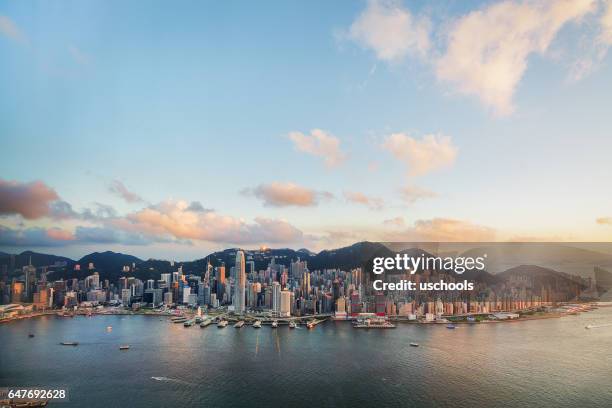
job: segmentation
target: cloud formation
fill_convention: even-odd
[[[127,188],[121,181],[117,180],[113,180],[109,188],[110,192],[120,197],[129,203],[136,203],[145,201],[139,195],[127,189]]]
[[[320,199],[328,199],[334,196],[328,192],[321,192],[303,187],[293,183],[275,182],[267,184],[262,184],[252,189],[243,190],[243,194],[251,194],[264,202],[264,205],[274,207],[282,207],[291,206],[306,207],[315,206],[319,203]]]
[[[409,54],[425,56],[431,46],[429,37],[430,23],[428,19],[414,17],[409,10],[403,8],[399,1],[391,0],[369,0],[366,8],[352,24],[349,30],[348,36],[365,48],[373,50],[378,58],[385,61],[399,60]]]
[[[408,175],[412,177],[424,175],[433,171],[449,167],[453,165],[457,157],[458,149],[453,145],[450,137],[442,135],[429,134],[420,139],[416,139],[403,133],[394,133],[387,137],[382,145],[383,148],[392,153],[395,158],[405,163],[408,168]]]
[[[336,137],[320,129],[313,129],[310,134],[306,134],[296,131],[291,132],[287,135],[293,143],[296,150],[323,158],[324,162],[327,167],[334,167],[340,164],[346,159],[346,155],[340,150],[340,140]]]
[[[27,219],[35,219],[40,218],[49,214],[52,202],[59,199],[59,197],[56,192],[41,181],[37,181],[25,183],[0,179],[0,215],[13,215],[18,214]]]
[[[124,217],[111,220],[108,226],[127,232],[142,234],[147,237],[167,238],[189,240],[197,240],[230,244],[281,243],[300,242],[304,233],[284,220],[271,219],[260,217],[255,219],[253,223],[248,223],[241,219],[212,212],[193,211],[189,209],[189,204],[184,201],[165,201],[160,203],[129,214]]]
[[[609,0],[509,0],[487,3],[478,9],[434,27],[427,18],[416,17],[397,1],[382,1],[371,0],[350,27],[348,37],[361,46],[373,50],[379,60],[389,62],[416,56],[430,66],[439,81],[448,84],[458,93],[473,96],[499,116],[510,115],[514,110],[514,94],[527,68],[529,56],[536,54],[545,55],[563,27],[572,22],[582,22],[584,17],[604,9],[599,19],[600,33],[591,41],[598,43],[596,60],[601,60],[612,42],[612,7]],[[587,71],[594,63],[588,59],[582,59],[577,71]]]
[[[594,10],[595,0],[557,0],[536,2],[530,1],[503,1],[472,12],[458,19],[453,25],[448,34],[446,52],[435,62],[437,79],[452,83],[458,92],[477,96],[483,104],[492,108],[497,115],[509,115],[514,111],[513,96],[517,86],[527,68],[527,60],[530,54],[537,53],[542,54],[546,52],[559,31],[567,23],[579,19]]]
[[[600,225],[612,225],[612,217],[602,217],[596,219],[596,223]]]
[[[410,241],[437,242],[481,242],[494,241],[496,233],[494,229],[487,227],[478,225],[467,221],[445,218],[435,218],[427,220],[417,220],[414,225],[406,229],[395,232],[386,233],[386,239],[390,241]]]
[[[404,227],[405,225],[405,221],[403,217],[398,216],[390,219],[387,219],[383,221],[383,225],[399,228],[400,227]]]
[[[345,199],[349,202],[359,204],[366,206],[371,209],[376,210],[381,210],[384,206],[384,199],[368,196],[363,193],[359,192],[355,192],[345,191],[344,194]]]
[[[62,246],[72,242],[73,238],[72,234],[68,231],[62,230],[58,228],[44,228],[36,227],[20,229],[11,228],[0,225],[0,246],[7,247],[35,247]]]

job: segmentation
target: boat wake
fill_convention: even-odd
[[[599,328],[612,326],[612,323],[608,323],[604,324],[590,325],[585,326],[586,329],[594,329]]]
[[[178,379],[173,378],[152,376],[151,379],[162,382],[171,382],[183,384],[194,385],[191,383]]]

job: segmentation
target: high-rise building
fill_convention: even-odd
[[[235,293],[233,305],[236,313],[244,313],[245,309],[245,299],[246,277],[246,266],[244,252],[242,251],[237,251],[236,255],[235,268],[236,279],[235,280]]]
[[[281,286],[279,282],[273,282],[272,285],[272,311],[280,314],[281,304]]]
[[[280,316],[285,317],[286,317],[290,316],[291,312],[291,292],[286,290],[282,290],[280,294],[281,295],[280,310]]]

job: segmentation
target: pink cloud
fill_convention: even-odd
[[[36,219],[48,215],[50,211],[50,203],[60,198],[56,192],[41,181],[36,181],[28,183],[23,183],[15,181],[9,181],[0,179],[0,215],[9,215],[18,214],[27,219]]]

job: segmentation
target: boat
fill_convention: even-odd
[[[184,322],[184,327],[189,327],[193,326],[194,322],[193,320],[188,320]]]
[[[297,325],[295,321],[291,321],[289,324],[289,328],[292,329],[298,328],[297,327]]]
[[[217,323],[217,327],[220,328],[224,328],[228,325],[228,321],[226,320],[221,320]]]
[[[178,317],[173,317],[171,320],[172,323],[183,323],[187,321],[187,318],[180,316]]]
[[[245,322],[241,320],[242,321],[238,321],[234,326],[234,328],[240,328],[244,326]]]
[[[273,328],[277,328],[278,326],[278,322],[277,320],[273,320],[271,326]]]
[[[257,328],[261,328],[261,321],[258,320],[254,322],[253,327],[254,328],[259,329]]]
[[[306,325],[308,329],[313,329],[316,325],[316,320],[311,320],[313,321],[309,321]]]
[[[419,347],[419,344],[417,343],[411,342],[410,345],[412,347]]]
[[[448,329],[454,329],[457,327],[453,324],[449,324],[445,327]]]
[[[208,318],[206,319],[200,323],[200,327],[203,328],[207,327],[208,326],[213,323],[212,319]]]
[[[31,333],[27,336],[30,338],[36,337],[35,336],[35,335]]]
[[[66,346],[77,346],[78,344],[78,342],[62,342],[59,344]]]
[[[112,326],[107,326],[106,330],[109,332],[112,331]]]
[[[127,350],[131,347],[128,345],[120,345],[119,350]]]
[[[195,322],[196,324],[200,324],[203,320],[202,317],[198,316],[196,317],[195,318]]]
[[[375,318],[369,318],[361,320],[357,320],[353,325],[354,328],[379,329],[389,329],[397,327],[389,321],[384,317],[377,317]]]

